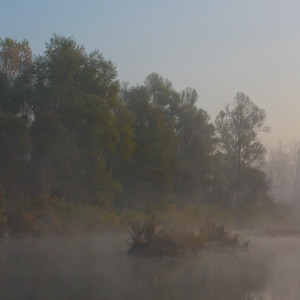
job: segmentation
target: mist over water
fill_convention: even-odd
[[[203,251],[194,256],[178,257],[150,257],[130,256],[126,255],[127,246],[125,234],[109,234],[68,237],[55,237],[12,239],[1,239],[0,244],[0,281],[1,299],[300,299],[300,293],[300,238],[285,237],[279,238],[273,237],[250,237],[251,245],[246,251],[228,249]]]

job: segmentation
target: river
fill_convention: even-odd
[[[66,237],[20,238],[19,239],[5,238],[0,240],[0,299],[68,299],[72,300],[81,299],[110,299],[115,300],[151,299],[155,300],[164,299],[223,299],[300,299],[300,237],[268,237],[251,235],[246,237],[251,241],[247,250],[213,249],[203,251],[189,257],[139,257],[126,255],[127,246],[126,241],[126,235],[113,233],[97,235],[85,235]]]

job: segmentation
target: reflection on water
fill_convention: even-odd
[[[208,251],[186,258],[165,257],[167,258],[136,257],[126,256],[126,237],[122,235],[113,234],[109,235],[59,238],[4,239],[0,241],[0,299],[131,299],[300,299],[300,238],[251,238],[251,247],[246,251]]]

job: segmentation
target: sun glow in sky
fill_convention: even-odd
[[[78,0],[26,1],[16,0],[0,1],[0,38],[8,37],[19,40],[28,39],[34,54],[40,54],[45,50],[45,44],[53,33],[74,37],[80,43],[85,45],[87,52],[97,48],[103,53],[104,57],[113,61],[117,67],[120,81],[127,81],[133,85],[141,83],[149,73],[156,72],[171,81],[177,91],[189,86],[195,88],[199,95],[198,105],[209,113],[213,120],[226,103],[230,102],[238,91],[244,92],[260,107],[266,109],[268,125],[272,128],[271,133],[262,135],[261,139],[268,148],[277,145],[278,141],[287,143],[300,138],[300,2],[289,0],[251,0],[246,1],[234,0],[201,0],[154,0],[150,1],[138,0]]]

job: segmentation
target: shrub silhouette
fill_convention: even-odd
[[[155,256],[176,255],[190,253],[194,253],[206,247],[219,246],[244,247],[248,246],[248,242],[240,240],[239,235],[232,233],[220,224],[207,224],[205,225],[197,231],[171,231],[158,225],[158,224],[153,216],[152,217],[143,222],[135,222],[131,224],[129,231],[129,247],[128,254],[147,255]]]

